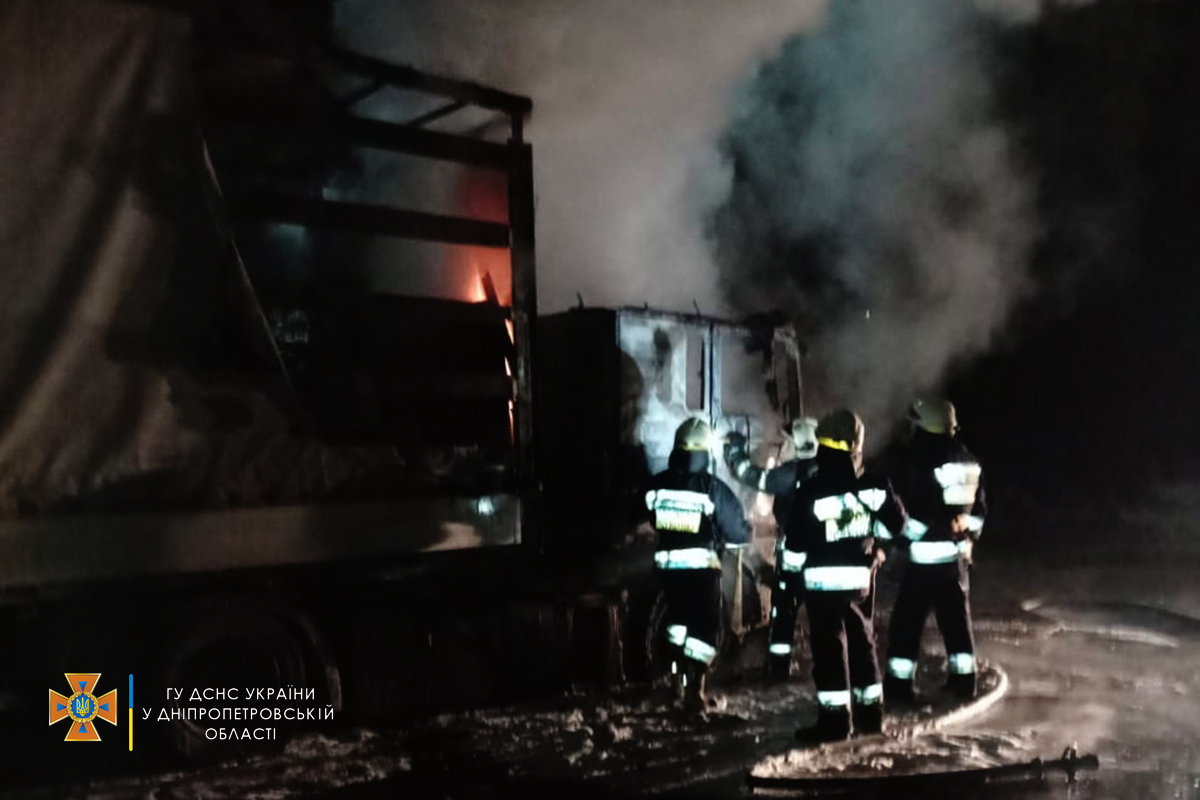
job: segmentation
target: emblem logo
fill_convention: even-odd
[[[73,693],[68,697],[49,689],[49,724],[53,725],[65,719],[72,720],[64,741],[101,741],[95,725],[96,718],[117,726],[117,689],[113,690],[99,697],[95,697],[94,690],[100,677],[100,673],[65,673],[66,678]]]

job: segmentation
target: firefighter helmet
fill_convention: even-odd
[[[856,454],[862,453],[865,438],[865,427],[858,414],[848,409],[838,409],[827,414],[820,419],[816,432],[818,443],[823,446]]]
[[[954,435],[958,429],[956,411],[954,405],[949,401],[938,398],[925,398],[914,401],[909,410],[908,418],[910,422],[918,428],[932,434],[945,435]]]
[[[811,458],[816,452],[818,446],[817,433],[818,422],[816,418],[810,417],[800,417],[795,419],[785,428],[784,433],[793,444],[798,458]]]
[[[681,424],[678,428],[675,435],[675,448],[687,451],[709,451],[713,442],[713,435],[710,426],[700,418],[690,418]]]

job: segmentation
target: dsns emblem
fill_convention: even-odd
[[[113,690],[98,698],[93,694],[101,674],[67,673],[66,678],[73,692],[69,697],[49,690],[49,724],[53,725],[65,719],[70,719],[71,723],[64,741],[101,741],[94,722],[97,718],[117,726],[117,689]]]

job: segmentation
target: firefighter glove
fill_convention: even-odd
[[[742,433],[732,432],[725,437],[724,456],[727,463],[731,463],[738,460],[746,455],[747,441],[746,437]]]

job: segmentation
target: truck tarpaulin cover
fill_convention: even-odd
[[[147,6],[97,0],[4,0],[0,7],[0,291],[0,518],[59,511],[100,511],[286,503],[337,490],[389,460],[391,449],[329,448],[297,433],[290,418],[291,390],[266,324],[224,222],[219,193],[196,118],[190,79],[189,19]]]

